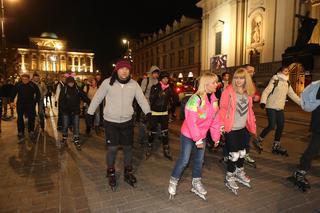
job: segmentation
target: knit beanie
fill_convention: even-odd
[[[129,68],[127,69],[131,70],[131,63],[127,60],[123,59],[119,59],[121,60],[118,60],[114,69],[115,73],[116,72],[120,69],[124,67]]]

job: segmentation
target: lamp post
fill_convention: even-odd
[[[4,9],[4,0],[1,0],[1,66],[2,70],[1,70],[4,75],[6,75],[6,65],[7,61],[6,56],[6,39],[4,29],[4,16],[5,18]]]
[[[122,38],[122,43],[125,45],[127,45],[127,54],[123,57],[125,58],[129,60],[130,60],[131,64],[133,62],[131,54],[130,43],[130,41],[128,39],[124,38],[123,40]]]
[[[4,75],[6,75],[6,42],[4,30],[4,0],[1,0],[1,66],[2,70],[1,70]]]

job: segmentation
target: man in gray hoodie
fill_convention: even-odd
[[[150,93],[152,86],[158,84],[158,80],[160,72],[160,68],[154,65],[152,65],[148,73],[148,77],[142,80],[141,84],[141,88],[148,102],[150,103],[149,97],[150,99]],[[146,137],[146,126],[145,117],[142,116],[141,123],[140,121],[139,127],[139,131],[138,142],[139,142],[141,146],[145,145]]]
[[[130,78],[130,73],[131,65],[129,61],[121,59],[117,63],[111,77],[103,81],[93,98],[87,112],[88,116],[87,119],[91,119],[100,103],[105,99],[105,106],[103,112],[105,131],[106,142],[108,146],[107,161],[107,175],[109,178],[109,184],[112,190],[115,190],[116,185],[115,166],[116,154],[118,149],[118,145],[122,145],[124,153],[124,180],[133,187],[137,181],[135,177],[132,173],[132,155],[133,133],[133,123],[132,116],[134,112],[132,104],[135,97],[147,118],[150,118],[151,114],[150,107],[138,83]]]

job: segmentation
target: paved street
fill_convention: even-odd
[[[138,182],[137,188],[132,188],[123,181],[123,158],[121,149],[119,152],[116,166],[119,185],[116,192],[112,192],[107,184],[105,161],[106,150],[102,135],[98,136],[92,132],[90,137],[83,134],[81,138],[83,145],[82,151],[77,151],[69,140],[69,148],[62,152],[56,148],[60,135],[56,130],[56,117],[52,110],[47,121],[47,133],[45,137],[40,137],[38,143],[32,143],[27,137],[25,145],[17,145],[16,121],[3,121],[3,129],[0,139],[0,153],[1,157],[0,166],[0,212],[135,212],[296,212],[320,212],[320,161],[316,159],[308,177],[312,185],[311,190],[306,193],[301,192],[286,181],[286,177],[290,175],[297,163],[300,156],[307,144],[310,115],[290,105],[286,114],[287,121],[283,138],[283,146],[287,148],[290,156],[286,157],[274,155],[270,152],[273,136],[269,134],[264,144],[266,151],[259,155],[252,149],[252,156],[257,162],[259,168],[246,167],[248,175],[252,176],[252,189],[240,186],[239,196],[233,195],[224,185],[225,167],[219,161],[222,152],[206,152],[203,174],[204,185],[208,191],[207,201],[204,201],[189,191],[191,183],[191,166],[185,171],[179,185],[175,200],[169,202],[167,191],[168,182],[174,163],[165,159],[162,154],[162,148],[158,141],[151,159],[144,160],[144,152],[136,142],[134,146],[134,167]],[[170,140],[173,156],[176,161],[179,151],[179,133],[180,121],[176,120],[170,124]],[[259,132],[266,124],[264,113],[256,107]],[[81,132],[84,133],[84,121],[81,120]]]

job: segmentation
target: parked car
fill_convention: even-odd
[[[194,88],[193,82],[186,82],[184,83],[178,82],[177,81],[174,87],[174,92],[178,95],[179,99],[179,103],[181,103],[181,101],[185,96],[189,96],[195,93],[196,91],[195,86]]]

